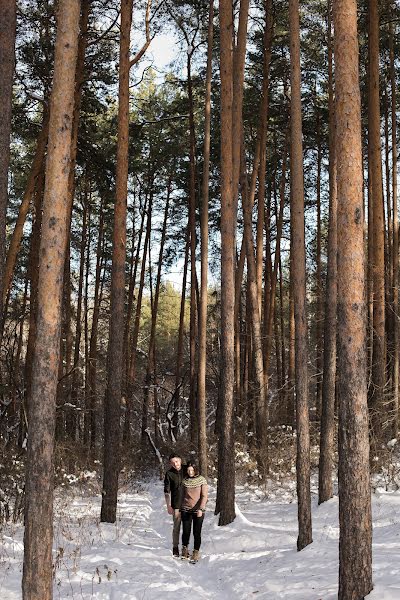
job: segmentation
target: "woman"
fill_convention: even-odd
[[[201,542],[201,532],[204,518],[205,508],[208,496],[208,487],[205,478],[199,474],[198,468],[194,465],[188,465],[187,470],[187,474],[183,481],[183,498],[181,506],[182,524],[183,531],[182,534],[182,551],[181,556],[183,560],[189,558],[188,546],[191,532],[192,524],[193,524],[194,547],[190,562],[197,562],[199,558],[199,553]]]

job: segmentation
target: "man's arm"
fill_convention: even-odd
[[[167,471],[165,476],[164,483],[164,495],[167,509],[168,513],[172,515],[173,513],[173,509],[171,505],[171,496],[170,483],[170,479]]]

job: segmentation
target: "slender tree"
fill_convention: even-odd
[[[385,344],[385,224],[383,195],[380,124],[379,67],[379,17],[377,0],[369,0],[368,52],[369,62],[368,115],[369,173],[370,177],[373,212],[373,342],[371,394],[371,419],[376,444],[382,437],[382,427],[385,420],[384,409],[384,396],[386,359]]]
[[[397,250],[399,247],[399,231],[398,210],[397,191],[398,187],[397,183],[397,142],[396,133],[397,129],[396,102],[397,95],[396,90],[396,81],[394,51],[393,19],[390,18],[389,29],[390,65],[391,95],[392,162],[392,186],[393,208],[393,280],[392,284],[393,292],[393,397],[393,421],[392,434],[395,439],[397,437],[399,426],[399,355],[400,351],[399,342],[399,292],[398,288],[399,282],[399,254]],[[392,11],[391,9],[390,16],[392,16]]]
[[[204,152],[203,174],[202,185],[201,224],[201,281],[199,315],[199,351],[198,374],[199,450],[199,464],[201,473],[206,477],[208,464],[207,457],[206,405],[206,361],[207,355],[206,351],[207,333],[208,273],[208,213],[209,191],[210,151],[211,107],[212,52],[213,46],[213,32],[214,2],[210,0],[209,7],[207,49],[207,67],[205,97]]]
[[[328,5],[328,63],[329,107],[329,214],[328,247],[324,332],[324,348],[321,417],[320,444],[319,477],[319,504],[332,498],[333,492],[332,474],[334,449],[334,431],[335,425],[334,421],[336,368],[336,323],[337,301],[337,200],[335,140],[335,111],[333,81],[333,62],[331,20],[332,1]]]
[[[8,200],[8,174],[10,155],[11,116],[12,94],[12,89],[14,73],[15,53],[16,19],[16,0],[4,0],[0,5],[0,104],[2,112],[2,124],[0,134],[0,298],[3,298],[5,258],[6,224],[6,215]],[[0,310],[0,323],[4,322],[2,311],[3,306],[1,303]]]
[[[312,542],[311,504],[310,481],[310,454],[308,392],[308,356],[306,302],[305,245],[304,198],[301,94],[299,5],[298,0],[289,0],[291,72],[291,197],[292,261],[291,278],[293,282],[293,289],[295,320],[295,346],[297,447],[297,484],[299,533],[297,543],[299,551]]]

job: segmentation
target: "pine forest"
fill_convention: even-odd
[[[396,0],[25,0],[0,0],[0,523],[0,597],[5,600],[188,598],[291,600],[392,600],[400,598],[400,441],[399,432],[400,352],[398,164],[400,97],[400,3]],[[190,557],[187,548],[188,518],[193,519],[194,550]],[[195,508],[186,502],[201,488]]]

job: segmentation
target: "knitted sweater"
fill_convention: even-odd
[[[205,510],[205,508],[208,496],[208,487],[206,479],[201,475],[193,477],[186,477],[183,481],[183,497],[181,510],[194,512],[200,509]]]

